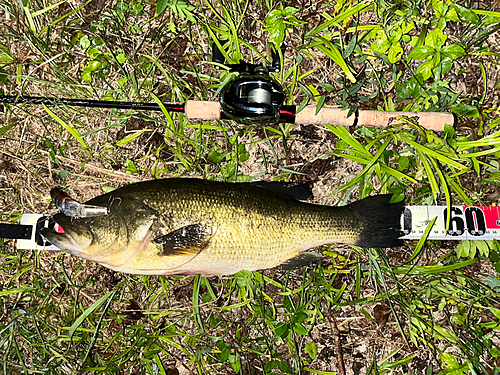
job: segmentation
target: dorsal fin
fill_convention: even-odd
[[[297,200],[306,200],[313,197],[313,194],[311,189],[308,185],[296,182],[265,181],[256,181],[251,183],[253,185],[258,186],[262,188],[274,191],[281,194],[290,196]]]

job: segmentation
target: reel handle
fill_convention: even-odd
[[[221,64],[225,64],[225,58],[215,42],[212,45],[212,61]],[[220,43],[223,48],[226,43],[227,43],[227,40],[219,40]]]

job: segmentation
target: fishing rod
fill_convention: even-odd
[[[229,68],[230,72],[236,73],[222,89],[219,101],[203,101],[189,100],[182,104],[168,103],[151,103],[93,100],[6,95],[0,96],[0,104],[34,104],[75,106],[79,107],[121,109],[144,111],[160,111],[164,110],[174,113],[183,113],[188,119],[201,120],[232,120],[238,123],[247,124],[273,124],[280,123],[325,125],[366,126],[385,127],[398,124],[408,127],[409,122],[429,130],[444,131],[445,124],[456,127],[456,118],[452,113],[432,112],[405,112],[393,111],[389,112],[358,109],[351,114],[346,110],[338,108],[322,108],[318,111],[316,106],[307,106],[297,113],[297,107],[293,105],[283,105],[285,97],[282,86],[268,73],[280,71],[280,59],[278,53],[272,48],[272,62],[270,66],[246,63],[242,60],[237,64],[226,64],[225,59],[215,43],[212,53],[212,60]]]
[[[275,115],[276,109],[271,110],[271,115],[264,112],[254,116],[255,110],[247,110],[235,116],[228,111],[226,102],[188,100],[184,104],[166,103],[161,103],[168,112],[177,113],[183,113],[188,119],[209,120],[233,120],[239,123],[249,124],[262,123],[285,123],[309,125],[323,125],[364,126],[385,127],[403,122],[407,120],[419,125],[426,129],[439,132],[444,130],[445,125],[455,126],[456,122],[454,115],[450,113],[436,112],[411,112],[389,111],[357,110],[348,118],[348,111],[337,108],[323,108],[317,113],[316,106],[307,106],[300,112],[296,114],[296,105],[283,105],[277,110],[278,116]],[[94,108],[126,109],[146,111],[162,111],[161,105],[154,103],[110,101],[21,96],[5,96],[0,96],[0,104],[24,104],[22,103],[53,105],[63,105]]]

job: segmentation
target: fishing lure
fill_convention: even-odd
[[[109,208],[105,207],[85,204],[78,202],[73,199],[59,187],[54,187],[56,188],[51,189],[50,193],[52,200],[53,205],[63,214],[70,217],[79,218],[86,218],[100,216],[109,214]]]

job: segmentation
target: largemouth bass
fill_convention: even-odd
[[[127,273],[159,275],[181,274],[228,275],[245,269],[251,271],[272,268],[280,265],[299,266],[316,258],[318,254],[304,251],[326,244],[340,243],[357,245],[363,247],[389,247],[402,245],[400,220],[404,207],[403,202],[390,204],[390,195],[373,196],[341,207],[333,207],[311,204],[299,201],[308,197],[310,191],[302,185],[287,183],[258,182],[254,183],[226,183],[197,179],[180,178],[148,181],[129,185],[90,200],[85,204],[107,208],[108,214],[94,217],[76,218],[59,213],[53,216],[54,221],[62,227],[65,233],[58,233],[47,228],[42,230],[42,235],[55,246],[74,255],[99,263],[111,269]]]

